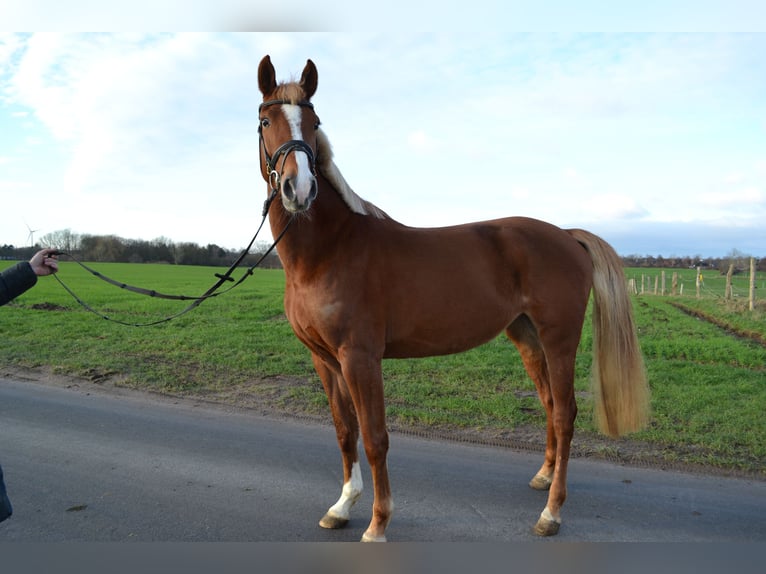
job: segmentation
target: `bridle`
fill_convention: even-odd
[[[272,194],[280,189],[279,187],[286,160],[290,153],[301,151],[307,155],[312,173],[316,176],[316,161],[315,154],[311,147],[303,140],[289,140],[280,145],[272,155],[269,154],[263,138],[262,127],[259,119],[259,125],[258,129],[259,137],[259,147],[263,153],[261,157],[261,168],[265,159],[266,171],[268,175],[268,181]],[[287,100],[276,99],[264,101],[259,107],[259,117],[262,109],[269,106],[276,105],[296,105],[314,110],[314,106],[311,102],[305,101],[294,103]],[[280,169],[276,170],[280,155],[282,159]]]

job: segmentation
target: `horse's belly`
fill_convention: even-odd
[[[465,351],[485,343],[493,339],[511,323],[512,319],[506,309],[499,309],[491,315],[484,315],[476,313],[452,313],[447,312],[433,315],[425,320],[421,317],[411,316],[411,322],[392,331],[387,338],[384,356],[390,358],[420,357],[452,354]]]

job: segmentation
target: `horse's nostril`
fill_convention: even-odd
[[[291,201],[295,199],[296,195],[293,186],[291,178],[284,178],[282,186],[282,193],[285,199]]]
[[[315,179],[313,179],[311,183],[311,185],[308,197],[309,201],[313,201],[316,197],[318,193],[318,188],[317,183]]]

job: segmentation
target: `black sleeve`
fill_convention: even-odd
[[[3,305],[22,294],[36,284],[37,280],[37,276],[32,269],[28,262],[21,262],[1,272],[0,273],[0,305]]]

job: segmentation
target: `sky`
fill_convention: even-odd
[[[28,32],[0,34],[0,244],[29,245],[31,229],[35,240],[58,230],[150,240],[160,237],[239,249],[247,244],[259,223],[266,187],[258,167],[258,62],[269,53],[280,80],[298,79],[308,57],[318,66],[319,86],[313,102],[334,150],[336,164],[357,193],[406,225],[429,227],[514,215],[536,217],[563,227],[583,227],[604,236],[622,255],[724,256],[733,250],[761,257],[766,253],[766,34],[721,32],[669,33],[512,32],[492,30],[472,35],[447,27],[441,32],[398,31],[143,33]]]

